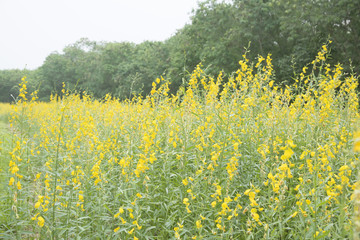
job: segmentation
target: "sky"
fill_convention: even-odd
[[[64,47],[74,43],[82,38],[88,38],[93,41],[118,42],[126,41],[140,43],[146,40],[157,41],[163,41],[169,38],[190,21],[191,12],[198,6],[198,0],[0,0],[0,70],[9,69],[35,69],[41,66],[48,55],[56,51],[61,52]]]

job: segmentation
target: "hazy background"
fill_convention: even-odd
[[[138,43],[148,40],[155,40],[162,41],[168,38],[190,21],[190,13],[197,5],[198,0],[100,0],[63,0],[59,1],[45,0],[0,0],[0,69],[8,69],[19,68],[34,69],[41,66],[46,57],[52,52],[62,50],[66,45],[71,44],[84,37],[97,41],[128,41]]]

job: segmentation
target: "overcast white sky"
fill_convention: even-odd
[[[34,69],[41,66],[46,57],[52,52],[61,50],[67,45],[74,43],[81,38],[86,37],[91,40],[115,42],[128,41],[138,43],[148,40],[157,40],[162,41],[170,37],[187,23],[189,23],[192,9],[196,8],[198,0],[55,0],[0,0],[0,70],[17,68],[22,69]]]

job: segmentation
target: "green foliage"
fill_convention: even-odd
[[[15,69],[13,70],[4,70],[0,71],[0,102],[14,102],[16,99],[19,93],[19,85],[21,81],[21,78],[25,75],[27,75],[31,72],[27,70],[21,70]]]

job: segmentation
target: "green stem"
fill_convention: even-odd
[[[59,154],[60,143],[61,137],[62,127],[64,112],[65,109],[61,109],[62,112],[60,122],[58,138],[57,145],[55,163],[55,169],[54,173],[55,176],[53,190],[53,202],[52,221],[53,225],[52,234],[52,239],[56,239],[55,236],[56,224],[55,220],[55,216],[56,204],[55,206],[56,198],[56,192],[58,176],[58,170],[59,160],[58,162]]]

